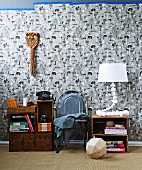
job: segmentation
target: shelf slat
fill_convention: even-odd
[[[105,119],[103,118],[108,119],[112,118],[119,119],[117,118],[122,119],[120,118],[124,119],[128,119],[128,116],[99,116],[95,114],[92,114],[92,118],[97,118],[102,119],[100,118]]]

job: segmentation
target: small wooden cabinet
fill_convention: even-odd
[[[125,152],[128,152],[128,133],[124,134],[116,134],[118,133],[114,134],[105,134],[106,124],[108,121],[113,122],[115,123],[113,124],[118,124],[124,126],[125,129],[128,130],[128,117],[126,116],[104,116],[106,117],[95,115],[97,114],[92,114],[92,136],[98,137],[101,138],[106,141],[123,141],[124,146],[125,148]]]
[[[54,108],[54,104],[53,100],[43,100],[45,101],[40,100],[42,101],[37,101],[37,105],[29,107],[23,107],[11,108],[7,108],[8,121],[9,141],[9,151],[13,152],[18,151],[49,151],[53,150],[54,139],[53,138],[54,133],[53,128]],[[38,125],[40,122],[41,124],[40,119],[43,113],[46,114],[47,118],[47,122],[44,122],[44,125],[48,123],[51,125],[49,130],[45,130],[41,132],[38,131]],[[25,117],[27,114],[29,118],[34,131],[32,133],[30,129],[25,129],[23,130],[22,128],[26,126],[27,121]],[[21,129],[18,130],[15,130],[12,125],[14,124],[15,125],[20,125]]]

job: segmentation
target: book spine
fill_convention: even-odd
[[[106,144],[107,148],[124,148],[124,144],[107,144],[107,146]]]
[[[116,146],[120,148],[124,148],[124,144],[117,144]]]
[[[107,148],[107,152],[125,152],[125,148]]]
[[[123,141],[106,141],[106,144],[123,144]]]
[[[20,125],[28,125],[28,122],[10,122],[10,125],[15,125],[13,126],[17,125],[15,126]]]
[[[51,131],[52,130],[52,126],[51,125],[53,124],[49,123],[38,123],[38,132],[40,132]]]
[[[105,129],[104,132],[106,134],[127,134],[127,130],[125,129]]]
[[[29,117],[29,115],[26,115],[25,117],[27,121],[31,132],[35,132],[34,131],[31,121]]]

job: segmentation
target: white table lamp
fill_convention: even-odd
[[[108,107],[107,108],[102,110],[103,112],[107,111],[111,109],[115,106],[118,101],[117,99],[116,88],[114,83],[117,82],[128,82],[128,80],[126,68],[126,64],[122,63],[106,63],[104,64],[100,64],[99,70],[98,81],[99,82],[111,82],[111,92],[113,97],[112,101],[112,105]]]

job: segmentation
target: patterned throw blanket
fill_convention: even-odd
[[[67,115],[57,118],[54,119],[54,124],[55,128],[54,129],[57,136],[57,138],[61,136],[62,132],[62,130],[72,129],[74,126],[75,121],[78,120],[86,120],[88,117],[89,116],[84,113],[77,113],[75,114],[71,114]],[[68,136],[70,136],[69,133]]]

